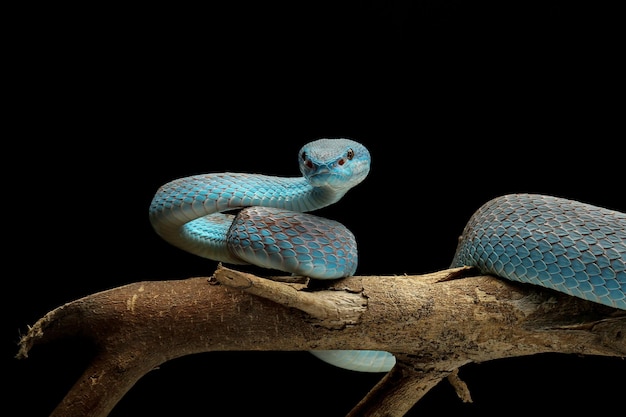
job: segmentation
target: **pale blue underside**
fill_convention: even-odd
[[[333,365],[349,370],[363,372],[388,372],[395,365],[396,361],[395,357],[388,352],[371,350],[318,350],[310,352],[315,356],[324,361]]]

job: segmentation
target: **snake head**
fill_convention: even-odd
[[[361,182],[369,174],[371,157],[367,148],[357,142],[347,139],[340,138],[336,139],[320,139],[304,145],[299,152],[299,161],[300,171],[313,187],[330,187],[337,191],[346,191]]]

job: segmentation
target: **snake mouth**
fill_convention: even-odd
[[[313,173],[307,177],[311,185],[315,186],[313,187],[329,186],[333,188],[342,188],[337,186],[343,183],[343,176],[337,173],[338,172],[333,172],[327,169],[321,169]]]

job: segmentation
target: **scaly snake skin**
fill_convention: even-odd
[[[191,176],[167,183],[158,190],[150,206],[150,220],[157,233],[171,244],[196,255],[231,264],[252,264],[318,279],[333,279],[353,275],[357,266],[357,247],[353,234],[340,223],[306,213],[336,202],[351,188],[363,181],[370,169],[370,154],[363,145],[349,139],[319,139],[303,146],[298,155],[302,177],[290,178],[240,173],[220,173]],[[464,229],[451,266],[475,266],[482,272],[511,280],[539,285],[577,297],[626,310],[626,214],[562,198],[529,194],[512,194],[496,198],[483,205],[471,218]],[[367,372],[387,372],[396,362],[392,354],[380,351],[313,351],[319,358],[340,367]],[[238,209],[238,214],[223,213]]]

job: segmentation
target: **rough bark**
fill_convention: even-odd
[[[193,353],[226,350],[378,349],[395,353],[399,362],[351,412],[349,416],[403,416],[429,389],[447,377],[464,401],[471,401],[468,391],[455,372],[466,363],[549,352],[626,357],[626,312],[534,287],[512,283],[487,276],[465,276],[466,269],[448,270],[426,275],[408,276],[357,276],[321,284],[285,278],[270,280],[219,266],[214,276],[172,281],[144,281],[97,293],[68,303],[48,313],[33,325],[21,340],[17,358],[26,358],[32,346],[63,337],[78,335],[90,339],[98,348],[97,355],[51,416],[104,417],[143,375],[168,360]]]

